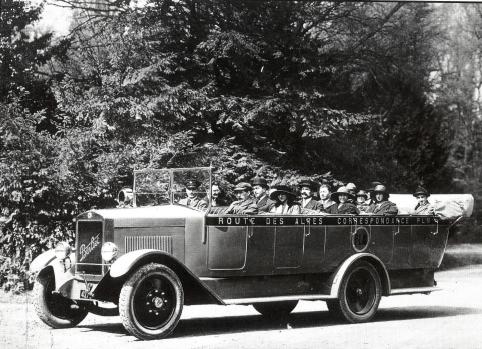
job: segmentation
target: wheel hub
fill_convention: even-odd
[[[164,304],[164,300],[160,297],[155,296],[152,300],[153,305],[158,309],[162,308]]]

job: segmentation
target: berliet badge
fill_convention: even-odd
[[[81,245],[79,250],[80,254],[80,262],[82,262],[93,250],[96,247],[100,244],[100,234],[96,234],[98,235],[92,237],[90,241],[87,245],[83,244]]]

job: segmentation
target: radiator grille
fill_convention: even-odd
[[[87,274],[91,274],[98,275],[102,274],[102,267],[101,248],[103,241],[103,221],[79,221],[77,225],[77,246],[76,250],[77,266],[77,272],[84,272]]]
[[[125,236],[125,252],[127,253],[135,250],[144,249],[154,249],[161,250],[168,253],[172,254],[172,236]]]

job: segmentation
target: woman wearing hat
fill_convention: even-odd
[[[368,195],[365,190],[360,190],[356,195],[356,205],[361,214],[362,213],[366,213],[369,207],[367,200],[368,199]]]
[[[355,197],[348,191],[346,187],[342,186],[343,187],[338,188],[337,192],[336,192],[331,195],[332,200],[337,203],[337,214],[359,214],[359,211],[356,206],[352,203],[348,201],[350,199],[354,201]]]
[[[270,213],[283,214],[301,214],[301,208],[299,204],[295,202],[296,196],[291,190],[289,186],[285,185],[278,185],[273,188],[275,189],[270,195],[271,200],[275,201],[275,205],[271,208]]]
[[[398,213],[398,209],[395,203],[388,201],[389,195],[384,185],[377,185],[374,189],[373,194],[374,192],[374,197],[375,201],[370,206],[367,212],[368,214],[379,215],[395,215]]]
[[[254,214],[258,213],[258,208],[254,199],[251,198],[251,194],[252,188],[250,184],[245,182],[239,182],[234,189],[237,200],[232,203],[224,213],[231,214]]]
[[[430,196],[429,192],[424,188],[421,186],[419,186],[413,195],[418,201],[417,205],[416,205],[412,214],[419,215],[433,215],[435,214],[435,210],[433,205],[431,205],[428,201],[428,196]]]

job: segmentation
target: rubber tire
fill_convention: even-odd
[[[283,301],[277,302],[255,303],[253,305],[254,309],[264,316],[271,318],[275,318],[286,317],[291,313],[298,303],[298,299],[294,301]]]
[[[122,287],[119,298],[119,313],[124,327],[129,333],[142,340],[150,340],[163,338],[171,334],[178,324],[182,311],[184,303],[184,294],[182,284],[176,273],[166,266],[160,264],[152,263],[141,267],[129,277]],[[132,304],[137,289],[141,282],[148,277],[157,274],[169,281],[175,293],[176,301],[174,312],[166,324],[161,329],[151,330],[140,324],[136,317]]]
[[[68,299],[57,294],[52,294],[54,281],[53,275],[48,275],[36,280],[33,290],[34,298],[34,304],[35,312],[44,323],[51,327],[56,329],[73,327],[80,323],[87,315],[89,312],[82,308],[76,309],[72,309],[70,306],[74,303]],[[63,303],[66,305],[66,309],[53,308],[48,299],[50,292],[50,297],[56,297],[54,301],[56,305]]]
[[[361,323],[370,321],[375,315],[379,305],[382,295],[382,289],[380,277],[374,266],[370,262],[362,261],[351,266],[346,272],[341,282],[339,293],[339,298],[335,300],[330,300],[326,301],[329,312],[335,317],[346,321],[350,323]],[[368,272],[372,278],[375,287],[374,294],[374,301],[369,310],[364,315],[357,314],[350,309],[347,299],[347,289],[348,283],[352,274],[360,270],[364,270]]]

